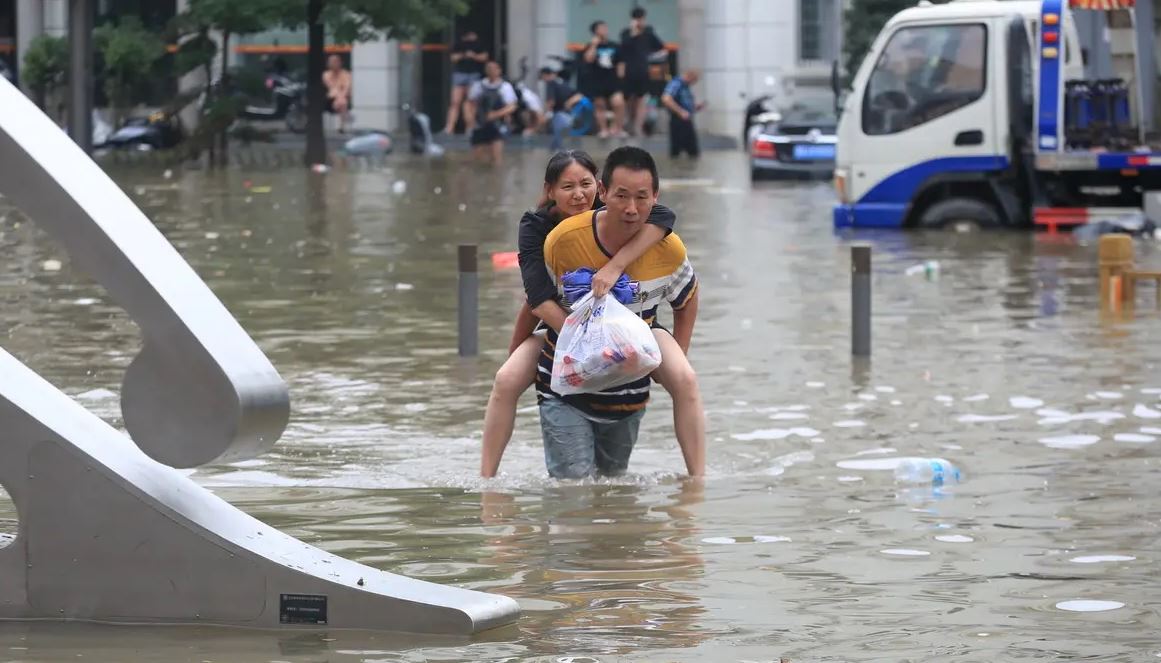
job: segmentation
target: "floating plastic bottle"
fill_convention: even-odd
[[[937,278],[940,270],[940,263],[935,260],[929,260],[922,263],[908,267],[905,271],[905,275],[909,276],[913,276],[921,274],[925,275],[929,279],[933,279]]]
[[[895,478],[897,482],[916,484],[927,484],[937,487],[949,484],[959,483],[961,479],[961,472],[955,465],[946,459],[938,458],[908,458],[903,460],[895,467]]]

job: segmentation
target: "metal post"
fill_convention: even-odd
[[[870,357],[871,351],[871,247],[867,245],[856,245],[851,247],[852,277],[851,285],[852,303],[852,353],[856,356]]]
[[[68,27],[70,54],[68,123],[70,136],[85,153],[92,153],[93,71],[93,56],[92,35],[94,19],[94,8],[91,0],[69,0],[69,20]]]
[[[479,283],[478,274],[477,245],[459,245],[458,250],[458,316],[459,354],[463,357],[478,355],[478,289]]]

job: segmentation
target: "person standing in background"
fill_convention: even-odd
[[[474,109],[470,103],[464,103],[467,93],[471,87],[482,78],[485,64],[489,58],[488,52],[480,45],[477,33],[468,29],[453,46],[450,57],[453,66],[451,95],[444,132],[448,134],[454,133],[462,104],[464,108],[464,123],[466,132],[470,132],[474,127]]]
[[[693,115],[704,107],[704,103],[696,103],[691,86],[698,82],[700,74],[697,69],[689,69],[680,76],[673,78],[667,85],[660,101],[670,112],[670,157],[677,157],[683,150],[695,159],[700,153],[696,130],[693,120]]]
[[[642,136],[646,113],[646,104],[649,93],[649,65],[651,58],[665,53],[665,45],[646,22],[646,11],[640,7],[632,9],[630,26],[621,32],[620,48],[621,62],[618,66],[618,75],[621,79],[623,92],[628,102],[628,108],[632,116],[633,135]]]
[[[468,95],[468,99],[478,110],[480,122],[471,132],[470,142],[477,159],[482,162],[489,162],[498,165],[502,162],[505,135],[509,116],[516,112],[518,105],[518,98],[512,85],[503,79],[500,64],[490,60],[485,66],[485,77],[473,85]]]
[[[585,80],[586,84],[581,86],[582,92],[594,102],[599,138],[606,138],[610,136],[624,137],[624,98],[621,91],[621,81],[616,70],[621,60],[618,44],[608,39],[608,25],[603,21],[595,21],[590,28],[592,39],[583,52],[583,60],[588,66],[588,75]],[[608,124],[607,113],[610,107],[614,114],[612,126]]]
[[[344,68],[342,59],[338,54],[333,54],[328,57],[327,67],[323,74],[323,82],[327,92],[326,110],[340,117],[340,124],[339,133],[346,133],[347,125],[350,118],[350,103],[352,83],[351,72]]]

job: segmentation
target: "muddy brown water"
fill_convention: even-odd
[[[706,400],[710,443],[708,476],[703,485],[682,483],[667,394],[656,391],[628,477],[573,486],[545,479],[534,397],[526,394],[500,478],[487,482],[476,477],[481,420],[492,374],[502,360],[521,293],[517,272],[491,269],[490,253],[514,249],[517,217],[537,199],[544,153],[513,153],[500,171],[474,167],[458,154],[436,163],[395,155],[385,168],[358,168],[315,177],[298,170],[115,176],[250,332],[291,386],[293,414],[283,440],[263,458],[197,470],[192,477],[252,515],[324,549],[394,573],[515,596],[525,611],[518,624],[470,639],[439,639],[335,630],[270,632],[214,628],[148,628],[69,624],[0,624],[0,661],[754,661],[1151,659],[1161,651],[1156,564],[1161,403],[1158,321],[1146,294],[1135,320],[1102,320],[1096,312],[1095,249],[1011,232],[976,236],[887,232],[858,235],[874,245],[874,355],[870,363],[852,362],[849,352],[849,236],[831,228],[832,193],[826,183],[751,183],[741,153],[710,153],[697,165],[663,160],[663,201],[678,210],[678,227],[703,282],[693,356]],[[117,427],[120,376],[138,346],[137,329],[51,240],[0,201],[0,345]],[[481,357],[463,361],[456,356],[455,245],[481,245]],[[964,468],[965,482],[941,491],[896,485],[890,467],[903,456],[944,456]],[[937,259],[939,279],[904,275],[907,266]],[[0,498],[0,531],[16,529],[13,504]],[[1158,250],[1142,244],[1142,261],[1159,264]]]

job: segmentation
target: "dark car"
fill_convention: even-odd
[[[823,104],[804,104],[800,103],[781,110],[760,115],[749,131],[749,141],[752,180],[767,176],[776,177],[829,177],[833,174],[837,141],[837,119],[833,109]]]

